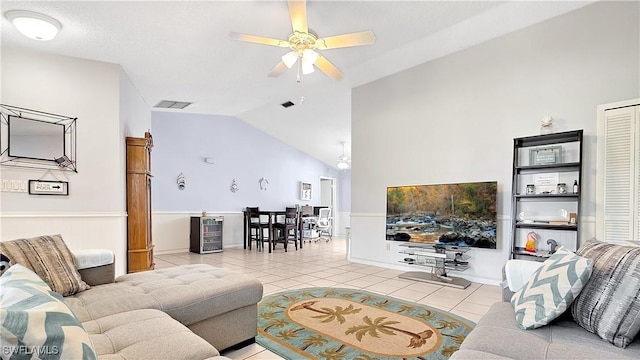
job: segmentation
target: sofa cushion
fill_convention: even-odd
[[[118,277],[115,283],[96,286],[90,290],[65,298],[82,322],[126,311],[141,309],[160,309],[178,321],[188,326],[208,318],[214,317],[243,307],[256,304],[262,297],[262,284],[252,277],[223,268],[218,268],[204,264],[194,264],[129,274]]]
[[[196,335],[187,328],[161,311],[148,309],[149,310],[135,310],[109,316],[83,323],[95,347],[97,353],[101,360],[144,359],[165,360],[192,360],[205,359],[219,355],[218,351],[206,341]]]
[[[92,344],[87,333],[58,293],[54,292],[33,272],[20,264],[16,264],[8,269],[0,278],[0,323],[0,342],[3,356],[10,354],[16,354],[16,358],[31,358],[30,354],[36,353],[62,359],[97,359]]]
[[[595,359],[600,360],[605,359],[628,360],[640,358],[640,342],[635,341],[625,350],[601,341],[598,336],[588,332],[571,320],[557,319],[547,326],[531,330],[521,330],[515,320],[515,313],[512,305],[507,302],[500,302],[494,304],[489,310],[478,322],[476,326],[460,346],[460,351],[454,353],[450,360],[470,359],[468,360],[509,358],[513,359]]]
[[[26,239],[19,239],[0,242],[0,252],[8,256],[13,264],[19,263],[35,272],[38,276],[48,284],[52,290],[64,296],[71,295],[90,288],[82,279],[76,268],[74,257],[65,244],[60,235],[51,235],[49,236],[43,236]]]
[[[514,306],[517,324],[523,329],[534,329],[546,325],[565,311],[571,304],[586,284],[591,274],[592,260],[578,256],[562,247],[561,247],[543,263],[543,265],[534,272],[527,283],[513,295],[511,302]]]
[[[626,347],[636,336],[640,329],[640,247],[624,246],[601,242],[596,240],[591,240],[578,250],[578,255],[593,259],[593,274],[580,295],[572,306],[572,314],[574,319],[580,326],[619,347]]]

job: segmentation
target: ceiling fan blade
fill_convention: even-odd
[[[289,0],[288,3],[289,11],[292,24],[293,31],[308,33],[307,15],[306,6],[306,1],[302,0]]]
[[[289,69],[282,60],[272,69],[268,76],[271,77],[277,77],[279,76],[287,70]]]
[[[354,46],[369,45],[375,43],[376,38],[374,33],[371,31],[364,31],[362,32],[352,33],[328,37],[326,38],[321,38],[316,41],[316,45],[318,49],[330,49]]]
[[[340,80],[343,78],[343,74],[330,62],[324,57],[321,54],[316,61],[315,66],[319,68],[323,72],[333,80]]]
[[[242,41],[261,44],[282,47],[289,47],[289,43],[287,41],[270,38],[260,36],[238,33],[233,32],[229,34],[230,38],[234,40]]]

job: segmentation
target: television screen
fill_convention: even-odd
[[[436,245],[447,245],[496,249],[496,233],[497,213],[496,209],[497,181],[466,183],[387,187],[386,240],[432,243]]]

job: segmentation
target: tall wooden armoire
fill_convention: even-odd
[[[153,141],[150,133],[146,132],[144,138],[126,137],[127,198],[127,238],[128,252],[127,269],[129,273],[154,269],[151,218],[151,150],[153,146]]]

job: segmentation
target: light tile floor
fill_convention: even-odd
[[[156,268],[164,268],[183,264],[204,263],[219,267],[224,267],[253,276],[263,282],[265,295],[287,289],[314,287],[336,287],[361,289],[439,308],[477,322],[493,303],[501,300],[501,289],[497,286],[474,283],[465,290],[397,278],[401,271],[380,267],[349,262],[346,258],[345,238],[334,237],[332,241],[305,242],[303,249],[296,251],[290,247],[286,254],[281,244],[273,253],[252,251],[239,248],[227,248],[221,253],[206,254],[180,253],[155,255]],[[282,358],[257,344],[253,344],[240,349],[222,353],[233,360],[273,360]]]

